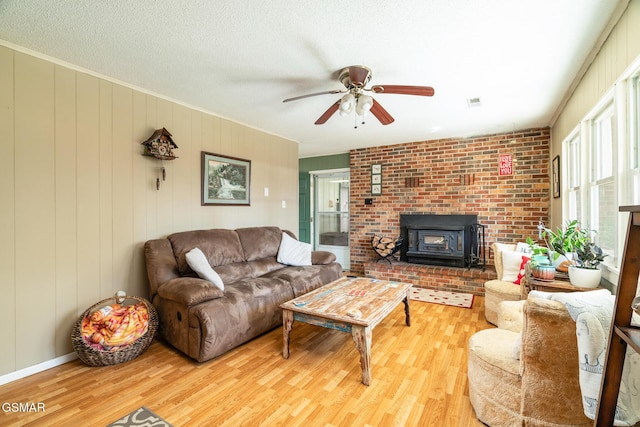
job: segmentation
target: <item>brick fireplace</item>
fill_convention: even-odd
[[[463,267],[479,266],[481,258],[477,256],[482,250],[481,244],[484,240],[478,238],[482,226],[478,224],[476,215],[448,215],[426,214],[400,214],[400,234],[403,239],[400,259],[410,263]]]
[[[548,222],[550,199],[549,150],[550,144],[550,128],[536,128],[513,132],[457,139],[432,140],[354,150],[350,152],[351,181],[350,185],[351,209],[351,271],[364,275],[367,264],[381,279],[392,270],[399,274],[402,269],[398,265],[383,267],[381,263],[375,263],[376,256],[371,247],[371,237],[376,234],[392,237],[400,236],[400,215],[408,213],[477,215],[478,222],[484,225],[487,247],[496,241],[510,242],[523,241],[529,236],[536,236],[538,220]],[[382,195],[371,196],[371,164],[382,164]],[[482,283],[493,274],[489,271],[481,274],[463,273],[479,278],[466,280],[464,287],[477,294],[483,294]],[[499,171],[501,155],[508,155],[513,161],[512,175],[501,175]],[[412,275],[435,274],[452,268],[426,268],[420,274],[412,264]],[[364,198],[372,198],[372,204],[365,204]],[[486,262],[493,264],[490,253]],[[453,268],[451,275],[460,274]]]

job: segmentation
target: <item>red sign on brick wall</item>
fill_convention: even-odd
[[[512,175],[513,173],[513,162],[512,155],[510,154],[502,154],[500,156],[499,175],[501,176],[508,175]]]

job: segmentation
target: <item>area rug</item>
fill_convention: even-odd
[[[414,287],[410,289],[409,299],[413,300],[426,302],[460,307],[467,308],[471,308],[473,303],[474,295],[466,293],[457,293],[453,292],[429,289]]]
[[[143,407],[137,409],[118,420],[108,425],[107,427],[132,427],[136,426],[141,427],[173,427],[172,425],[157,415],[147,408],[143,406]]]

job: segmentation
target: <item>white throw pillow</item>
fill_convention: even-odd
[[[514,251],[502,251],[503,274],[500,280],[505,281],[512,282],[516,281],[520,272],[520,268],[522,263],[522,259],[523,253]]]
[[[277,262],[283,264],[294,266],[312,266],[311,257],[312,248],[310,244],[296,240],[285,233],[282,233],[282,238],[277,257]]]
[[[207,280],[217,286],[220,290],[224,291],[224,285],[220,276],[213,270],[203,252],[198,248],[194,248],[185,254],[186,260],[191,269],[197,273],[200,278]]]
[[[516,252],[527,253],[527,254],[531,253],[531,249],[530,245],[524,242],[518,242],[516,245]]]

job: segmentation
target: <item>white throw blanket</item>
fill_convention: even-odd
[[[559,301],[565,305],[572,318],[576,323],[576,330],[579,359],[579,378],[585,415],[591,419],[595,417],[608,340],[615,300],[615,296],[605,289],[596,291],[563,293],[549,293],[535,292],[533,296]],[[631,426],[640,420],[640,356],[630,346],[627,349],[619,395],[615,413],[615,426]],[[640,320],[634,314],[634,324]]]

